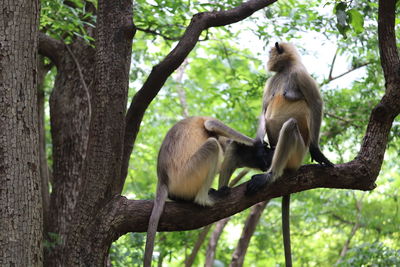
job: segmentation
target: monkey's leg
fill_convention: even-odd
[[[221,187],[227,186],[232,175],[236,168],[238,168],[238,158],[236,154],[236,144],[232,142],[227,146],[227,147],[224,154],[224,158],[223,162],[221,166],[219,177],[218,189],[223,188]]]
[[[274,182],[277,178],[281,176],[286,168],[296,169],[300,166],[307,149],[299,130],[297,122],[294,118],[291,118],[284,123],[279,133],[279,136],[272,161],[271,167],[267,173],[254,175],[251,180],[247,185],[247,193],[250,194],[257,192],[262,187],[269,183]]]
[[[219,169],[223,156],[223,151],[218,141],[214,138],[210,137],[188,161],[186,165],[180,173],[182,184],[180,185],[184,188],[192,188],[195,192],[194,202],[200,205],[207,206],[213,205],[213,200],[209,198],[208,193],[214,178]]]

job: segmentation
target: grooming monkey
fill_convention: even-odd
[[[264,90],[262,111],[256,140],[267,139],[270,146],[275,148],[271,166],[266,173],[254,175],[247,186],[247,194],[256,193],[261,187],[273,182],[283,174],[285,170],[295,171],[300,167],[308,149],[312,159],[325,166],[334,166],[319,149],[319,135],[322,117],[322,111],[323,101],[316,83],[309,74],[302,63],[299,55],[293,45],[286,43],[275,43],[275,47],[271,47],[267,69],[276,73],[267,82]],[[286,266],[291,266],[289,218],[289,211],[290,195],[282,197],[282,219]]]
[[[158,157],[157,170],[158,180],[156,196],[148,227],[144,261],[144,267],[150,267],[154,246],[154,242],[159,220],[167,198],[192,201],[203,206],[212,206],[215,200],[227,193],[226,186],[232,173],[236,168],[245,166],[265,170],[270,166],[273,151],[265,148],[262,143],[246,136],[232,129],[214,118],[197,116],[184,119],[175,124],[168,132],[161,146]],[[229,171],[221,171],[224,174],[219,183],[220,190],[210,190],[214,177],[220,170],[221,166]]]

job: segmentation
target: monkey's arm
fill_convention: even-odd
[[[204,124],[205,128],[209,131],[215,133],[215,134],[224,136],[229,138],[239,143],[245,144],[250,146],[254,144],[255,140],[242,134],[235,130],[222,123],[221,121],[214,119],[207,119]]]
[[[323,102],[317,85],[310,75],[305,71],[300,72],[296,73],[296,78],[299,85],[300,90],[304,96],[310,108],[311,112],[310,131],[311,129],[311,141],[309,149],[311,157],[311,159],[323,165],[330,166],[334,166],[326,157],[321,151],[319,147],[319,136],[322,119],[322,108]]]
[[[263,144],[265,135],[266,134],[265,117],[265,113],[266,111],[272,96],[274,94],[274,90],[271,86],[271,81],[272,83],[273,78],[271,78],[267,80],[267,81],[263,91],[262,108],[261,115],[260,113],[259,119],[257,133],[256,139],[256,143],[261,146]]]
[[[311,111],[310,126],[311,143],[317,147],[319,143],[319,136],[322,119],[322,110],[323,102],[317,85],[310,75],[309,75],[305,69],[304,70],[300,70],[294,73],[294,77],[290,77],[294,79],[298,85],[298,88],[304,97]]]
[[[284,98],[290,101],[295,101],[303,99],[306,99],[300,90],[300,89],[296,78],[292,75],[286,82],[283,94]]]

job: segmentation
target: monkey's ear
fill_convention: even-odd
[[[275,46],[278,52],[278,54],[282,54],[284,51],[282,47],[280,47],[278,41],[277,43],[276,41]]]

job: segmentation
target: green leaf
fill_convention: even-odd
[[[347,11],[347,13],[350,19],[350,24],[356,33],[362,33],[364,30],[364,18],[361,13],[354,9],[351,9]]]

